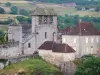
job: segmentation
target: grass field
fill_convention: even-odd
[[[77,15],[78,14],[80,16],[86,16],[87,15],[91,17],[100,17],[100,12],[96,12],[86,11],[76,11],[78,12],[71,14],[73,15]]]
[[[0,21],[4,21],[8,19],[9,17],[12,18],[13,18],[17,16],[21,16],[22,15],[18,15],[6,14],[0,14]]]
[[[4,69],[0,71],[0,73],[4,73],[0,75],[16,75],[14,74],[19,75],[50,75],[46,73],[58,73],[56,74],[51,74],[54,75],[63,75],[59,73],[61,73],[59,69],[53,65],[46,62],[41,59],[36,59],[32,58],[34,59],[25,60],[25,61],[14,64],[12,64],[8,66]],[[38,73],[43,73],[41,74],[36,74]],[[19,74],[19,73],[23,73],[24,74]]]
[[[38,3],[34,4],[27,1],[21,0],[21,1],[11,0],[4,0],[4,2],[10,1],[11,2],[12,2],[12,6],[16,6],[20,9],[24,9],[34,11],[35,8],[38,7],[45,7],[54,8],[54,9],[58,14],[59,15],[69,14],[70,15],[76,15],[85,16],[86,15],[96,17],[100,17],[100,12],[96,12],[84,11],[77,11],[76,8],[72,7],[67,7],[61,6],[58,4],[44,3]],[[4,3],[0,5],[1,6],[7,11],[10,11],[10,8],[9,10],[10,6],[9,8],[5,7],[5,3]],[[13,1],[15,2],[13,3],[12,1]],[[1,14],[0,16],[1,18]]]

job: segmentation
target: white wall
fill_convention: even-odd
[[[20,41],[18,42],[22,43],[22,27],[20,26],[9,26],[8,29],[8,41],[12,40],[12,39],[16,41]]]
[[[69,35],[62,35],[62,43],[66,43],[67,44],[76,50],[76,57],[80,57],[84,55],[91,54],[97,54],[97,50],[100,50],[100,36],[83,36]],[[75,41],[76,38],[76,43]]]
[[[17,47],[12,47],[4,48],[0,48],[0,56],[6,56],[10,57],[17,56],[21,55],[21,50],[19,46],[15,46]]]
[[[52,52],[52,50],[39,50],[39,54],[42,58],[51,63],[54,64],[58,65],[65,62],[72,61],[75,59],[75,53],[62,53]]]
[[[36,48],[35,37],[32,38],[27,42],[24,44],[23,43],[24,47],[23,46],[24,50],[23,48],[24,51],[24,54],[33,54],[34,52],[35,50],[36,52]],[[29,42],[31,47],[29,48],[28,46]]]

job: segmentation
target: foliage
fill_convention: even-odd
[[[29,14],[29,12],[28,11],[24,9],[20,9],[19,12],[22,16],[23,15],[28,16]]]
[[[31,24],[31,19],[32,21],[31,17],[26,17],[22,16],[18,16],[16,17],[19,22],[26,22]]]
[[[5,12],[5,10],[4,9],[0,7],[0,14],[4,14]]]
[[[18,12],[18,8],[16,6],[12,6],[14,7],[11,7],[11,14],[17,14]]]
[[[68,26],[71,28],[75,27],[75,25],[77,25],[79,21],[80,18],[83,22],[92,22],[95,27],[99,30],[100,30],[100,17],[93,17],[85,16],[81,17],[78,15],[73,16],[71,15],[66,15],[64,16],[58,16],[58,24],[61,30],[66,28]]]
[[[39,1],[43,2],[56,3],[60,4],[63,3],[67,3],[76,2],[76,4],[81,5],[85,5],[83,6],[88,5],[100,5],[100,0],[96,1],[97,0],[26,0],[29,1]]]
[[[5,4],[6,8],[7,7],[11,6],[11,4],[12,3],[8,2],[6,3]]]
[[[83,63],[82,63],[78,66],[76,71],[75,74],[76,75],[99,75],[100,73],[100,58],[95,57],[91,57],[91,58],[84,59]]]
[[[6,73],[10,75],[12,74],[12,75],[16,73],[18,74],[16,75],[46,75],[50,74],[55,75],[62,75],[62,74],[58,68],[53,65],[50,64],[41,59],[36,58],[32,59],[29,59],[22,62],[16,63],[17,64],[12,64],[7,67],[3,70],[0,71],[4,74]]]
[[[6,40],[5,39],[5,35],[3,31],[0,31],[0,43],[4,43]]]

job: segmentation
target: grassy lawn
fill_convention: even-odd
[[[5,31],[5,33],[8,29],[8,26],[6,25],[0,25],[0,30]]]
[[[13,74],[17,73],[17,75],[39,75],[37,74],[42,75],[48,75],[48,73],[52,73],[52,75],[62,75],[60,71],[57,67],[46,62],[41,59],[39,59],[35,58],[37,59],[33,59],[25,60],[25,61],[14,64],[9,65],[9,66],[2,70],[0,72],[8,75],[15,75]]]

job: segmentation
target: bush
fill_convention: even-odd
[[[8,2],[4,5],[7,7],[11,6],[11,4],[12,3]]]
[[[4,9],[0,7],[0,14],[4,14],[5,12],[5,10]]]
[[[15,6],[14,5],[11,9],[11,14],[17,14],[18,12],[18,8]]]
[[[25,18],[27,17],[22,16],[18,16],[16,17],[19,22],[26,22],[30,24],[32,23],[31,17]]]

